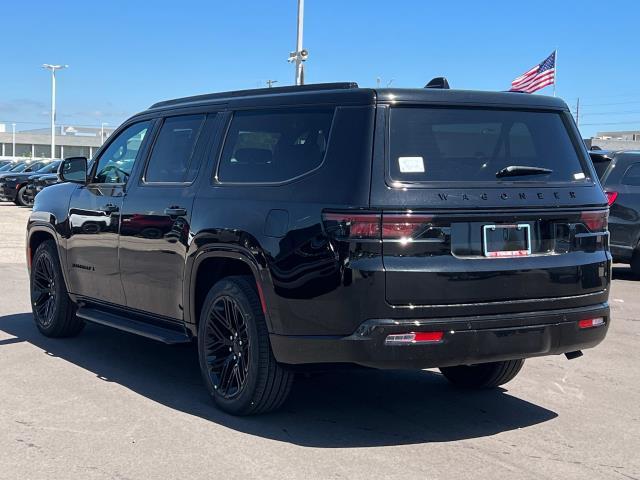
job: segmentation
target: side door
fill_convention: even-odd
[[[617,164],[616,167],[623,166],[624,172],[620,178],[611,186],[607,180],[604,190],[617,192],[617,196],[610,208],[609,228],[611,235],[611,245],[633,250],[636,247],[640,236],[640,162],[627,162],[621,165]],[[623,154],[622,158],[624,161],[625,157]]]
[[[216,113],[199,113],[169,116],[163,119],[154,140],[151,152],[145,165],[136,172],[137,181],[133,183],[124,200],[122,211],[119,250],[120,270],[128,307],[169,320],[183,320],[183,284],[185,263],[188,248],[192,208],[200,166],[206,156],[209,140],[216,124]]]
[[[118,255],[118,239],[121,211],[125,190],[135,162],[143,156],[153,124],[151,120],[131,124],[113,138],[93,164],[87,185],[77,188],[70,199],[68,219],[69,223],[69,237],[67,241],[67,264],[69,285],[71,292],[79,296],[117,305],[125,305],[126,301],[120,278]]]

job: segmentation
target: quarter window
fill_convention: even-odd
[[[640,163],[635,163],[629,167],[625,173],[621,183],[626,185],[635,186],[640,186]]]
[[[244,111],[235,113],[228,131],[216,179],[222,182],[257,183],[276,183],[296,178],[319,167],[323,161],[327,149],[329,132],[334,112],[333,108],[312,108],[308,109],[258,111]]]
[[[163,183],[172,182],[192,182],[197,173],[197,165],[191,165],[195,163],[194,154],[196,143],[205,119],[205,115],[188,115],[167,118],[164,122],[154,146],[144,178],[147,183],[159,182]]]
[[[145,121],[131,125],[118,135],[110,144],[99,158],[94,179],[94,183],[106,183],[121,184],[127,182],[132,170],[135,161],[138,156],[145,137],[150,127],[150,121]]]

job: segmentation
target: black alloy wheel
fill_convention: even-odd
[[[84,328],[84,321],[76,316],[76,306],[71,300],[68,294],[58,256],[56,244],[53,240],[48,240],[41,243],[36,249],[31,261],[30,284],[32,311],[37,328],[47,337],[70,337],[78,334]]]
[[[32,275],[33,279],[32,283],[31,296],[34,317],[38,325],[47,328],[52,324],[56,310],[56,289],[54,267],[53,262],[50,255],[39,255],[32,267]]]
[[[276,409],[284,402],[291,388],[294,375],[290,370],[276,361],[270,346],[269,334],[255,280],[252,276],[229,276],[216,283],[209,291],[201,310],[198,328],[198,355],[203,380],[213,400],[220,409],[235,415],[248,415],[268,412]]]
[[[26,189],[26,185],[23,185],[18,191],[16,196],[16,200],[15,203],[20,206],[28,206],[29,204],[28,200],[25,197]]]
[[[250,344],[245,317],[235,299],[229,296],[221,296],[216,298],[210,311],[207,328],[208,334],[205,340],[205,352],[209,376],[215,389],[220,396],[226,399],[233,399],[241,393],[246,383],[250,359]]]

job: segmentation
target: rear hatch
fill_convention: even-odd
[[[396,105],[383,108],[384,113],[377,117],[385,123],[383,142],[377,141],[377,149],[384,142],[384,176],[372,181],[372,206],[381,209],[382,250],[386,282],[386,300],[390,305],[417,307],[493,303],[523,304],[522,310],[532,309],[531,300],[563,297],[579,298],[605,290],[608,284],[607,200],[593,178],[595,174],[569,114],[563,110],[485,107]]]

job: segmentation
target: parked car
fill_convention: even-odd
[[[23,206],[30,205],[29,197],[25,195],[29,177],[35,174],[49,174],[56,171],[61,161],[38,161],[30,164],[20,172],[11,172],[5,175],[0,175],[0,200],[7,201],[13,201],[16,205]]]
[[[57,183],[57,175],[57,170],[61,162],[60,160],[55,160],[39,170],[29,175],[23,183],[24,189],[20,195],[23,201],[27,205],[32,205],[36,194],[36,181],[43,177],[53,177],[56,181],[49,184]]]
[[[609,201],[610,209],[609,224],[610,236],[610,248],[615,262],[630,264],[635,275],[640,276],[640,152],[622,151],[617,152],[607,151],[591,151],[590,153],[596,170]]]
[[[91,321],[168,343],[197,341],[201,373],[210,395],[220,408],[234,414],[252,414],[276,409],[288,395],[296,370],[315,364],[354,364],[378,368],[438,368],[455,385],[471,388],[496,387],[516,377],[527,357],[565,353],[570,359],[603,341],[610,322],[608,301],[611,259],[608,249],[607,202],[567,105],[559,99],[535,95],[430,89],[364,89],[352,84],[323,84],[222,93],[160,102],[123,123],[100,150],[90,170],[84,158],[65,159],[59,170],[63,183],[47,187],[38,195],[28,224],[27,249],[33,313],[38,330],[50,338],[76,335]]]
[[[12,162],[1,167],[0,168],[0,175],[1,175],[8,172],[22,168],[27,168],[22,166],[26,163],[23,161],[15,161],[17,162]]]

